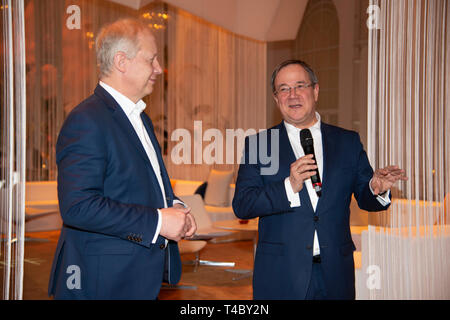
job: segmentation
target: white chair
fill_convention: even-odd
[[[195,253],[195,260],[189,262],[184,264],[190,264],[194,265],[194,272],[196,272],[200,263],[199,254],[202,249],[206,246],[207,242],[200,240],[191,241],[185,240],[179,240],[178,244],[180,255]],[[165,289],[172,290],[170,289],[187,290],[197,290],[196,286],[187,285],[171,284],[167,284],[163,283],[161,289]]]
[[[180,199],[191,208],[191,212],[194,217],[196,221],[197,227],[196,233],[193,238],[195,240],[210,240],[214,238],[222,237],[230,235],[234,233],[233,231],[226,231],[222,229],[215,228],[210,217],[205,208],[204,203],[202,197],[198,194],[193,194],[195,195],[181,196]]]
[[[195,260],[186,262],[184,264],[194,265],[194,272],[196,272],[200,263],[199,254],[202,249],[206,246],[207,242],[202,240],[196,240],[192,241],[188,240],[179,240],[178,244],[180,255],[195,253]],[[187,285],[171,284],[162,284],[162,289],[166,289],[191,290],[197,290],[196,286]]]
[[[194,272],[196,272],[198,267],[200,264],[200,251],[206,246],[207,242],[203,240],[182,240],[178,242],[179,252],[180,250],[180,255],[189,254],[195,254],[195,259],[194,261],[188,263],[194,265]]]
[[[209,205],[204,202],[204,207],[209,215],[213,222],[227,220],[237,219],[231,206],[235,188],[235,184],[229,184],[227,192],[228,198],[225,204],[220,206],[216,205]],[[198,188],[204,183],[204,181],[192,180],[186,180],[176,179],[172,181],[173,185],[173,189],[176,196],[181,197],[179,196],[193,195]]]
[[[193,194],[195,195],[181,196],[178,198],[186,204],[191,208],[191,212],[195,219],[196,220],[197,228],[196,234],[194,236],[191,240],[211,240],[216,238],[228,236],[234,233],[233,231],[227,231],[213,227],[212,222],[208,214],[205,209],[203,200],[201,196],[197,194]],[[234,262],[216,262],[203,260],[199,260],[197,264],[202,265],[215,266],[232,267],[236,266]]]
[[[220,171],[220,170],[211,169],[208,176],[204,197],[205,209],[210,215],[212,221],[216,222],[217,221],[230,220],[237,219],[232,208],[231,204],[234,193],[234,187],[231,191],[233,176],[233,171],[231,170]]]
[[[214,222],[219,221],[230,220],[237,219],[234,213],[232,206],[232,202],[234,195],[235,189],[235,185],[231,183],[228,189],[228,202],[226,206],[218,206],[206,205],[205,203],[205,208],[211,218]]]

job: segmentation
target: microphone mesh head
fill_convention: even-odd
[[[311,133],[309,129],[302,129],[300,132],[300,138],[301,144],[303,148],[306,146],[312,146],[313,144],[313,139]]]

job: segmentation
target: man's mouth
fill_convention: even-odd
[[[300,104],[291,104],[290,103],[289,108],[300,108],[304,105]]]

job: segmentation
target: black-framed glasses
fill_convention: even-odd
[[[310,84],[304,83],[300,83],[293,87],[285,86],[281,86],[276,93],[275,91],[276,95],[285,97],[290,95],[291,91],[291,89],[294,89],[294,94],[298,94],[298,92],[302,92],[303,91],[309,87],[311,87],[315,85],[314,83],[308,83]]]

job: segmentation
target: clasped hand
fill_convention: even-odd
[[[182,205],[177,203],[172,207],[168,208],[160,209],[162,218],[160,233],[160,235],[168,239],[173,240],[177,242],[184,238],[191,238],[195,233],[197,229],[196,223],[194,218],[190,212],[192,208],[188,207],[186,208]]]

